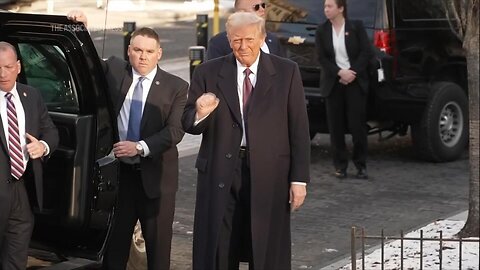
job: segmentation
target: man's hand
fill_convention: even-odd
[[[214,93],[209,92],[204,94],[197,99],[196,104],[197,119],[201,119],[209,114],[215,110],[219,103],[219,100]]]
[[[77,10],[72,10],[67,14],[67,18],[73,22],[82,23],[86,26],[87,26],[87,18],[85,14],[81,11]]]
[[[27,142],[26,148],[30,158],[35,159],[43,157],[44,153],[45,153],[46,149],[45,145],[42,143],[36,138],[28,133],[26,133],[26,137],[28,144]]]
[[[352,70],[348,69],[341,69],[337,74],[340,78],[339,82],[345,85],[346,85],[352,82],[356,79],[356,72]]]
[[[303,205],[306,195],[306,187],[305,185],[295,184],[291,184],[290,189],[290,196],[289,198],[290,208],[292,212],[298,209]]]
[[[125,157],[132,157],[138,155],[136,147],[137,142],[127,141],[121,141],[119,142],[114,144],[113,147],[113,152],[117,158]]]

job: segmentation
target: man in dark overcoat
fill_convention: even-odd
[[[197,193],[195,215],[193,253],[193,270],[238,269],[239,261],[248,261],[251,270],[291,270],[290,213],[302,205],[306,195],[306,185],[309,180],[310,144],[308,122],[303,87],[298,67],[294,62],[259,51],[265,36],[264,20],[253,13],[239,12],[231,15],[226,24],[228,36],[233,53],[207,62],[197,67],[194,73],[182,121],[185,131],[192,134],[203,134],[202,141],[196,163],[198,171]]]

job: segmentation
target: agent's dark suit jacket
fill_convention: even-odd
[[[310,146],[308,122],[303,87],[298,66],[290,60],[261,52],[259,61],[256,84],[249,100],[249,109],[246,116],[251,178],[251,207],[253,260],[256,269],[290,269],[291,260],[290,223],[290,216],[288,200],[290,181],[309,182]],[[226,201],[229,197],[233,176],[239,157],[239,152],[242,136],[242,123],[237,86],[237,68],[234,54],[229,55],[208,61],[198,66],[194,72],[182,122],[186,132],[193,134],[204,134],[196,163],[198,171],[197,192],[194,232],[193,270],[208,270],[215,269],[215,251],[217,246],[220,224],[225,212]],[[205,92],[212,92],[220,99],[217,109],[195,127],[196,99]]]
[[[350,69],[357,72],[357,80],[360,86],[365,93],[368,92],[369,82],[367,68],[369,62],[372,56],[372,49],[363,25],[361,21],[355,21],[345,20],[345,44],[351,67]],[[335,59],[335,54],[333,46],[332,33],[332,24],[328,19],[326,22],[318,26],[316,33],[316,45],[318,58],[321,66],[320,87],[320,92],[323,97],[329,96],[335,82],[339,80],[337,74],[340,69],[337,65]]]
[[[227,34],[225,31],[216,35],[209,40],[207,51],[206,59],[208,60],[224,56],[232,52],[229,42],[228,41]],[[277,37],[273,34],[268,32],[265,41],[269,47],[270,53],[279,56],[284,57],[286,56],[285,51]]]
[[[25,112],[25,131],[38,139],[46,142],[49,146],[50,150],[50,154],[54,152],[57,146],[59,141],[57,128],[56,128],[48,114],[48,111],[38,90],[29,86],[17,82],[16,87]],[[10,198],[11,194],[7,194],[7,181],[11,180],[10,158],[8,152],[8,134],[4,133],[2,121],[0,116],[0,231],[2,230],[7,217],[3,214],[11,212],[6,210],[10,208]],[[47,160],[48,156],[41,159],[30,159],[27,169],[32,169],[35,183],[35,189],[38,205],[41,211],[43,208],[43,171],[42,162]],[[2,95],[0,98],[4,98]]]
[[[188,89],[188,83],[181,79],[157,67],[157,73],[153,82],[147,98],[141,122],[140,138],[148,145],[150,152],[149,156],[141,159],[141,170],[143,186],[146,194],[149,198],[158,198],[163,193],[175,193],[178,187],[178,153],[176,145],[180,142],[184,135],[184,132],[181,125],[181,119],[186,101],[186,97]],[[110,95],[113,102],[116,117],[120,111],[129,88],[132,83],[132,68],[130,64],[122,59],[115,57],[111,57],[104,63],[104,67]]]

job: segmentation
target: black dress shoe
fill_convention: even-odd
[[[343,179],[347,177],[347,173],[345,169],[337,169],[335,172],[335,176],[340,179]]]
[[[357,179],[368,179],[368,176],[366,168],[361,168],[359,169],[358,170],[356,176]]]

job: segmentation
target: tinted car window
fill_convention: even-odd
[[[445,8],[443,5],[442,1],[438,0],[423,0],[407,1],[399,1],[400,12],[402,19],[409,20],[423,20],[446,19],[446,15]]]
[[[74,89],[69,68],[66,59],[65,55],[61,49],[57,46],[53,45],[30,43],[18,43],[24,73],[27,84],[32,86],[40,90],[43,98],[47,106],[49,111],[72,113],[77,113],[79,109],[77,94]]]
[[[269,8],[267,16],[267,21],[278,22],[292,22],[297,23],[318,24],[324,22],[326,19],[323,12],[324,1],[314,0],[271,0],[269,3]],[[362,20],[366,26],[373,26],[377,0],[352,0],[347,2],[347,16],[351,19]]]

